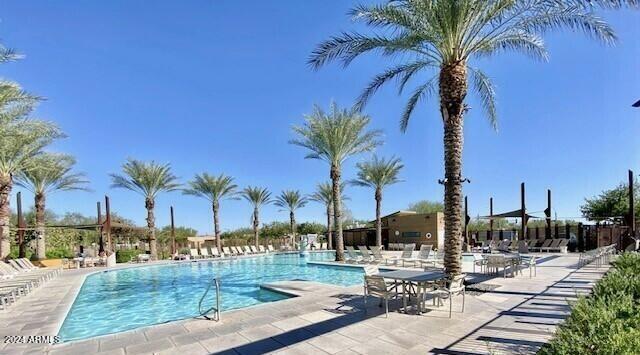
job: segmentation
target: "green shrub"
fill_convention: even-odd
[[[46,258],[49,259],[74,258],[74,253],[70,250],[66,248],[56,248],[54,249],[50,249],[46,250]]]
[[[570,316],[557,330],[554,338],[540,350],[539,354],[637,354],[640,347],[640,275],[640,254],[634,253],[626,253],[616,259],[611,270],[594,287],[592,295],[580,298],[574,305]]]
[[[144,254],[144,251],[140,250],[132,249],[129,249],[125,250],[117,250],[116,253],[116,262],[119,263],[123,263],[130,262],[133,257],[135,257],[140,254]]]

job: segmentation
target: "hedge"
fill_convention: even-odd
[[[119,263],[125,263],[130,262],[133,257],[135,257],[140,254],[144,254],[145,252],[141,250],[132,249],[129,249],[125,250],[117,250],[116,253],[116,262]]]
[[[617,258],[613,263],[613,267],[594,287],[593,292],[590,296],[582,297],[574,304],[571,314],[564,323],[559,326],[553,339],[539,350],[539,354],[640,354],[640,253],[625,253]]]

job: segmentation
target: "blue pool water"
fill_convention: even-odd
[[[63,341],[75,340],[124,331],[145,326],[198,316],[198,302],[214,276],[221,282],[221,307],[223,311],[251,306],[257,304],[285,299],[286,295],[261,289],[259,285],[264,283],[288,280],[307,280],[345,286],[362,283],[362,269],[307,264],[308,260],[315,261],[334,260],[334,252],[321,252],[302,257],[297,254],[283,254],[262,256],[222,262],[201,262],[132,268],[98,273],[87,277],[58,334]],[[216,292],[211,292],[203,304],[203,308],[212,307]]]

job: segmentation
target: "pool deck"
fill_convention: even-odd
[[[391,302],[388,319],[375,300],[364,306],[361,286],[344,287],[304,281],[284,281],[261,286],[298,296],[284,300],[222,313],[221,322],[199,319],[191,319],[147,327],[125,332],[55,345],[39,344],[0,344],[0,354],[213,354],[259,354],[266,353],[289,354],[424,354],[428,353],[451,354],[535,353],[552,335],[556,325],[569,314],[569,303],[579,294],[586,294],[608,268],[589,266],[577,270],[578,255],[544,254],[538,265],[537,277],[529,279],[528,270],[514,278],[476,275],[485,284],[498,286],[489,292],[467,294],[464,314],[460,312],[461,297],[454,298],[454,314],[448,319],[448,305],[439,308],[431,306],[423,315],[399,313],[397,302]],[[97,269],[64,270],[60,276],[0,313],[0,332],[3,336],[56,335],[85,278]]]

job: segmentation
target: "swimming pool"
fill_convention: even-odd
[[[318,252],[302,257],[298,254],[275,254],[221,262],[215,261],[139,267],[97,273],[87,277],[59,332],[62,341],[75,340],[124,331],[151,325],[198,316],[198,302],[214,276],[221,281],[221,309],[225,311],[285,299],[289,296],[259,288],[260,284],[288,280],[306,280],[344,286],[356,285],[362,282],[362,269],[358,268],[307,264],[307,261],[325,261],[334,259],[334,252]],[[211,292],[203,304],[203,308],[212,306],[215,292]]]

